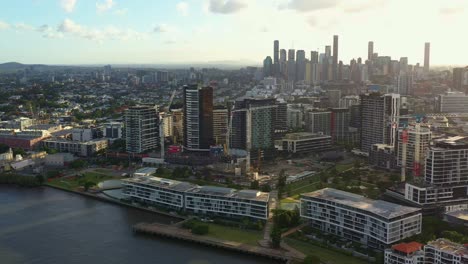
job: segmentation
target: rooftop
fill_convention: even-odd
[[[420,250],[421,250],[423,246],[424,245],[417,242],[411,242],[407,243],[402,243],[394,245],[392,247],[393,250],[401,252],[406,254],[410,254]]]
[[[446,213],[446,214],[464,221],[468,221],[468,210],[461,210],[459,211],[455,211]]]
[[[216,196],[220,196],[233,198],[246,199],[265,202],[269,202],[269,193],[257,191],[257,190],[238,190],[230,188],[210,186],[196,186],[198,187],[187,191],[193,193],[204,194]]]
[[[355,194],[331,188],[325,188],[314,192],[302,194],[303,197],[319,198],[355,208],[360,209],[379,216],[389,219],[405,215],[411,213],[420,211],[420,209],[411,207],[404,206],[380,200],[374,200]]]
[[[285,135],[284,139],[297,140],[305,139],[322,138],[330,138],[330,136],[326,135],[319,134],[307,132],[299,132],[295,133],[289,133]]]
[[[198,187],[197,185],[185,182],[182,182],[163,178],[155,177],[147,176],[149,177],[135,177],[127,179],[123,179],[123,184],[128,183],[138,183],[152,186],[157,187],[164,188],[176,191],[184,192],[196,187]]]
[[[428,242],[427,245],[449,253],[452,254],[463,255],[468,257],[468,249],[466,245],[459,244],[443,238],[439,238],[439,239],[432,241]]]

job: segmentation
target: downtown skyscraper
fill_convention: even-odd
[[[424,58],[424,71],[425,73],[429,72],[430,64],[430,43],[428,42],[425,43]]]
[[[333,53],[332,68],[333,80],[335,81],[340,79],[340,77],[338,75],[338,35],[334,35],[333,38]]]

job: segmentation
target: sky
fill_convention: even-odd
[[[0,63],[14,61],[24,63],[61,64],[142,64],[237,62],[252,64],[260,64],[266,56],[273,56],[273,40],[279,40],[281,49],[304,49],[308,58],[312,50],[324,52],[324,45],[332,45],[333,35],[339,35],[339,59],[347,65],[352,58],[367,58],[367,41],[374,41],[374,51],[393,58],[408,57],[411,64],[423,63],[424,43],[431,42],[431,65],[468,65],[468,0],[182,0],[0,0]]]

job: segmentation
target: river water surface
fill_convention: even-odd
[[[170,218],[95,200],[78,195],[46,187],[29,189],[6,186],[0,186],[0,264],[18,263],[51,264],[83,263],[112,264],[116,263],[191,264],[212,264],[216,263],[227,264],[241,263],[246,264],[260,264],[273,263],[270,260],[197,245],[186,242],[156,237],[151,237],[132,234],[131,225],[140,222],[149,222],[170,223],[172,219]]]

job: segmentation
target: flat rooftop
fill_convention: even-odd
[[[145,176],[141,176],[143,177],[136,177],[125,179],[122,180],[123,184],[130,183],[143,184],[156,187],[163,188],[176,191],[183,192],[187,191],[194,188],[198,187],[197,185],[185,182],[183,182],[157,177]]]
[[[298,132],[296,133],[289,133],[285,135],[283,139],[296,140],[303,140],[319,138],[330,138],[331,136],[321,134],[306,132]]]
[[[449,253],[454,254],[465,256],[468,256],[468,250],[467,246],[453,242],[449,240],[441,238],[438,239],[433,241],[428,242],[427,245],[431,246],[438,249]]]
[[[303,197],[307,197],[323,199],[337,203],[366,211],[370,213],[384,217],[389,219],[420,211],[419,208],[408,207],[380,200],[374,200],[355,194],[331,188],[325,188],[314,192],[302,194]]]
[[[459,219],[464,221],[468,221],[468,210],[461,210],[459,211],[455,211],[446,213],[446,215],[448,215]]]
[[[197,186],[197,187],[188,191],[189,193],[204,194],[208,195],[225,197],[234,198],[245,199],[264,202],[269,202],[269,193],[263,192],[256,190],[238,190],[231,188],[212,186]]]

